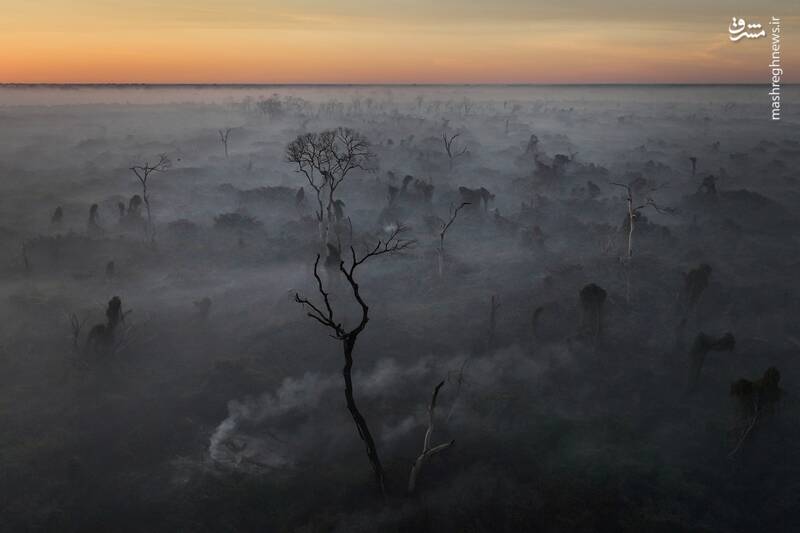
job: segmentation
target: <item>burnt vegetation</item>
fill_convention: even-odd
[[[798,529],[794,502],[800,497],[800,461],[792,450],[800,435],[796,388],[800,380],[800,285],[796,279],[800,144],[795,130],[768,127],[727,111],[749,98],[738,90],[676,89],[661,101],[632,89],[512,88],[297,88],[203,89],[210,100],[187,102],[157,88],[140,96],[149,103],[2,107],[0,162],[0,297],[3,327],[0,333],[0,531],[788,531]]]

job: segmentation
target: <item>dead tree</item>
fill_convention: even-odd
[[[153,244],[155,241],[155,231],[153,226],[150,199],[148,189],[148,181],[151,174],[163,172],[171,167],[171,162],[167,155],[162,153],[155,164],[150,164],[149,160],[141,164],[130,167],[130,169],[135,175],[141,184],[142,190],[141,198],[145,206],[147,215],[146,232],[147,237]]]
[[[442,381],[435,387],[428,410],[429,419],[428,426],[424,439],[422,451],[413,464],[409,477],[408,488],[409,495],[415,491],[417,478],[422,467],[429,458],[445,450],[454,444],[455,440],[434,446],[431,445],[432,436],[434,429],[434,419],[436,403],[439,392],[446,381]]]
[[[684,289],[682,294],[682,298],[685,306],[686,312],[691,311],[696,305],[700,297],[709,284],[712,269],[710,265],[704,263],[684,274]]]
[[[465,202],[469,205],[475,205],[475,210],[481,206],[483,206],[484,213],[488,212],[488,206],[489,202],[494,201],[495,195],[493,194],[484,187],[473,189],[464,186],[460,186],[458,190],[463,202]]]
[[[696,336],[689,354],[690,363],[687,387],[687,391],[693,391],[697,386],[707,353],[711,351],[732,351],[735,347],[735,337],[730,332],[718,338],[711,337],[701,332]]]
[[[222,144],[223,144],[224,148],[225,157],[228,158],[228,142],[229,134],[232,128],[225,128],[224,130],[222,129],[218,130],[219,137]]]
[[[781,376],[777,368],[771,366],[765,372],[761,379],[753,381],[745,379],[740,379],[731,385],[730,394],[738,401],[739,421],[737,443],[727,457],[732,458],[738,453],[762,417],[774,413],[783,393],[779,385]]]
[[[530,137],[528,142],[526,146],[524,154],[537,154],[539,150],[538,145],[539,141],[538,137],[533,133]]]
[[[429,183],[418,179],[414,181],[414,187],[418,194],[422,196],[423,201],[428,204],[432,203],[433,194],[435,187],[430,181],[429,177]]]
[[[648,196],[643,204],[637,205],[634,201],[634,197],[632,189],[630,185],[623,184],[612,182],[611,184],[625,189],[627,194],[626,199],[628,213],[627,226],[627,258],[631,260],[633,252],[633,235],[635,226],[635,222],[639,219],[642,210],[648,207],[652,208],[658,212],[667,214],[674,212],[671,208],[660,208],[653,199]]]
[[[454,141],[460,136],[460,132],[448,137],[446,133],[442,133],[442,138],[446,154],[448,156],[449,170],[452,171],[454,165],[455,159],[465,154],[467,150],[467,146],[465,145],[460,149],[453,146]]]
[[[462,202],[455,210],[451,204],[450,219],[445,223],[443,220],[441,223],[439,235],[438,260],[438,273],[440,278],[443,277],[444,265],[444,244],[446,233],[455,221],[458,215],[459,211],[470,204],[469,202]]]
[[[400,196],[405,196],[408,192],[408,186],[413,182],[414,178],[412,175],[406,175],[404,177],[400,191]]]
[[[195,300],[193,303],[195,310],[197,318],[203,321],[207,320],[210,314],[212,303],[212,301],[209,297],[205,297],[199,300]]]
[[[302,173],[316,194],[318,207],[316,213],[319,227],[320,237],[323,243],[328,241],[329,227],[335,220],[335,192],[349,173],[355,169],[366,169],[373,158],[370,145],[366,138],[352,129],[340,127],[334,130],[328,130],[317,133],[309,133],[299,136],[286,147],[286,161],[298,166],[296,171]],[[327,213],[327,224],[324,218]]]
[[[412,245],[413,241],[404,240],[399,235],[406,229],[399,225],[385,241],[381,240],[371,249],[359,257],[353,246],[350,247],[351,259],[347,267],[343,258],[339,263],[339,271],[343,274],[351,289],[353,297],[361,309],[361,317],[359,323],[351,329],[347,329],[342,323],[338,322],[331,303],[330,294],[326,291],[319,273],[320,256],[318,253],[314,266],[314,275],[322,301],[321,306],[295,293],[295,301],[307,308],[307,315],[332,331],[332,336],[342,342],[343,353],[345,362],[342,372],[345,385],[345,397],[347,407],[354,421],[359,435],[366,447],[366,452],[377,484],[381,493],[385,494],[385,475],[372,434],[365,419],[356,405],[352,377],[353,354],[357,339],[369,321],[369,307],[360,293],[360,288],[355,276],[358,268],[369,259],[402,251]]]
[[[82,354],[79,343],[81,332],[88,319],[86,316],[83,320],[80,320],[75,312],[70,312],[66,314],[70,324],[71,352],[67,359],[70,365],[70,367],[65,368],[64,378],[67,377],[71,367],[75,368],[85,368],[87,362],[82,358]]]
[[[91,235],[99,235],[103,233],[103,230],[99,223],[99,207],[97,203],[90,205],[89,216],[87,223],[87,232]]]
[[[68,314],[68,316],[70,323],[72,346],[73,354],[78,354],[79,350],[79,338],[83,327],[88,319],[88,316],[82,320],[79,319],[76,313],[73,312]]]
[[[61,206],[57,206],[53,213],[51,217],[51,224],[56,226],[60,225],[63,219],[63,210]]]
[[[113,355],[121,346],[125,339],[116,334],[117,327],[125,321],[125,317],[132,311],[122,311],[122,300],[115,295],[108,303],[106,311],[106,323],[97,324],[91,328],[87,337],[84,351],[89,351],[90,347],[94,355]]]
[[[128,207],[127,218],[135,219],[139,219],[141,216],[140,210],[142,203],[142,198],[138,194],[134,194],[129,201]]]
[[[591,334],[596,343],[601,336],[603,325],[603,309],[607,294],[605,290],[596,284],[592,283],[585,286],[579,293],[581,304],[582,329]]]
[[[396,186],[388,185],[387,192],[387,203],[389,208],[393,207],[397,199],[399,194],[399,190]]]
[[[716,177],[713,175],[707,175],[703,180],[697,190],[698,194],[706,195],[709,197],[715,197],[717,193],[716,182]]]

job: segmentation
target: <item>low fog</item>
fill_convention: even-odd
[[[781,121],[769,121],[768,97],[761,87],[597,87],[324,87],[0,88],[0,529],[7,531],[437,531],[693,531],[789,531],[799,527],[800,477],[798,386],[800,382],[800,241],[800,123],[797,111],[787,107]]]

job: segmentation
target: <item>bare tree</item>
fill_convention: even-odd
[[[641,211],[649,206],[660,213],[671,213],[675,211],[670,208],[660,208],[651,197],[647,197],[644,203],[639,205],[635,204],[633,192],[630,185],[611,182],[611,184],[625,189],[627,193],[626,199],[628,215],[627,259],[632,258],[633,248],[633,235],[635,226],[635,222],[639,219]]]
[[[434,418],[436,403],[439,392],[446,381],[442,381],[435,387],[428,410],[429,420],[423,443],[423,448],[421,453],[414,462],[410,473],[408,485],[408,493],[414,493],[416,486],[416,481],[420,471],[425,462],[432,456],[441,452],[453,445],[455,440],[434,446],[431,445],[432,436],[434,429]]]
[[[63,219],[63,209],[61,206],[57,206],[53,213],[51,217],[51,224],[55,226],[60,225]]]
[[[84,352],[95,355],[114,356],[129,340],[129,334],[132,328],[117,329],[121,324],[125,325],[125,319],[133,310],[122,311],[122,301],[118,296],[114,296],[109,300],[105,314],[106,316],[106,323],[97,324],[91,328],[87,336]]]
[[[603,309],[607,296],[607,292],[598,285],[592,283],[583,287],[579,293],[581,308],[581,330],[591,335],[595,344],[599,341],[603,327]]]
[[[328,130],[317,133],[309,133],[299,136],[286,147],[286,161],[297,165],[297,171],[305,176],[311,188],[315,191],[318,206],[316,214],[320,230],[320,236],[323,242],[327,242],[329,226],[334,220],[336,203],[335,194],[337,189],[353,169],[366,169],[373,156],[369,142],[359,133],[353,130],[341,127],[334,130]],[[327,214],[327,224],[324,218]]]
[[[228,158],[228,142],[229,134],[232,128],[225,128],[224,130],[222,129],[218,130],[219,135],[221,143],[223,144],[224,148],[225,157]]]
[[[686,303],[690,309],[696,306],[700,297],[709,284],[710,276],[712,272],[712,267],[704,263],[684,274],[684,288],[683,295],[686,299]]]
[[[684,280],[684,286],[682,291],[678,293],[677,306],[677,310],[682,316],[682,322],[684,325],[688,322],[690,313],[695,312],[695,320],[700,321],[698,302],[701,296],[709,285],[712,268],[710,265],[703,263],[683,274]]]
[[[90,205],[89,216],[87,223],[87,233],[93,236],[97,236],[102,235],[104,231],[99,222],[99,205],[95,203]]]
[[[146,233],[151,242],[155,242],[155,231],[153,226],[150,199],[148,191],[148,181],[151,174],[163,172],[171,167],[171,162],[166,153],[161,153],[156,163],[151,165],[149,161],[145,161],[144,163],[130,167],[130,169],[136,176],[142,187],[142,199],[146,208],[147,218]]]
[[[770,367],[765,372],[762,378],[753,381],[745,379],[739,379],[731,385],[730,394],[738,401],[739,419],[739,427],[734,429],[734,433],[738,433],[736,445],[728,455],[729,458],[734,458],[752,433],[761,419],[768,415],[774,414],[783,395],[783,390],[779,387],[781,377],[779,370],[775,367]]]
[[[450,218],[446,223],[442,220],[439,235],[438,260],[438,272],[440,279],[443,275],[444,267],[444,242],[447,231],[455,221],[460,210],[469,205],[472,205],[468,202],[463,202],[456,208],[454,210],[451,204]]]
[[[452,171],[455,159],[465,154],[467,150],[467,146],[465,145],[460,149],[453,146],[454,142],[461,134],[457,133],[449,137],[448,137],[446,133],[442,133],[442,137],[446,154],[448,156],[449,164],[449,170]]]
[[[347,407],[353,419],[360,437],[365,443],[368,458],[381,493],[385,493],[384,472],[375,443],[366,421],[356,404],[352,379],[353,353],[358,336],[365,328],[369,320],[369,307],[361,295],[359,285],[355,277],[357,268],[371,258],[394,253],[401,251],[412,245],[413,241],[405,240],[400,237],[405,228],[399,225],[385,241],[380,239],[375,246],[359,257],[353,246],[350,247],[351,257],[350,263],[347,267],[344,260],[339,261],[339,271],[343,274],[351,288],[353,296],[361,309],[361,319],[355,327],[348,329],[341,323],[337,321],[330,299],[330,294],[326,291],[319,273],[320,256],[318,253],[314,266],[314,274],[322,301],[321,306],[295,293],[295,301],[307,308],[307,315],[332,331],[332,336],[341,341],[345,363],[342,372],[345,385],[345,397]]]
[[[82,320],[79,319],[76,313],[73,312],[68,314],[70,324],[73,354],[78,354],[80,350],[79,345],[79,338],[83,327],[88,319],[88,317],[86,317]]]

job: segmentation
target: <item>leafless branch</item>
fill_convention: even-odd
[[[326,209],[330,220],[333,216],[336,190],[350,172],[355,169],[366,170],[373,157],[370,145],[366,138],[352,129],[340,127],[334,130],[328,130],[317,133],[308,133],[299,136],[286,147],[286,161],[297,166],[296,171],[303,174],[311,187],[317,194],[318,206],[317,217],[321,222]],[[323,190],[327,190],[327,199],[323,203]]]
[[[229,135],[231,131],[231,128],[225,128],[224,130],[222,129],[218,130],[220,140],[224,147],[225,157],[228,158],[228,143]]]
[[[460,150],[456,147],[455,149],[453,146],[454,141],[460,136],[460,133],[453,134],[452,136],[448,137],[446,133],[442,133],[442,138],[446,154],[449,160],[449,164],[451,171],[455,159],[465,154],[467,150],[467,146],[465,144]]]
[[[735,457],[748,437],[754,428],[759,418],[760,413],[758,396],[756,396],[754,400],[754,413],[749,424],[742,433],[741,436],[733,450],[728,454],[728,457],[731,458]]]
[[[443,451],[453,445],[455,441],[454,440],[431,447],[431,442],[434,429],[434,418],[437,399],[440,390],[444,385],[446,381],[441,381],[434,389],[428,410],[429,420],[423,443],[422,453],[418,457],[413,464],[409,478],[408,487],[408,492],[413,493],[416,487],[416,480],[423,465],[430,457]]]
[[[358,324],[349,330],[336,320],[329,294],[326,290],[319,274],[320,255],[318,253],[314,266],[314,274],[319,292],[322,299],[322,304],[317,304],[295,293],[295,301],[306,307],[308,316],[332,331],[331,336],[342,342],[345,363],[342,372],[345,385],[345,396],[347,407],[355,423],[359,436],[365,444],[367,455],[381,493],[385,493],[384,471],[378,455],[377,448],[366,421],[356,405],[352,377],[353,353],[358,336],[365,328],[369,320],[369,307],[361,295],[359,285],[355,277],[356,269],[370,258],[402,251],[412,245],[413,241],[402,239],[400,235],[406,229],[401,225],[397,225],[387,240],[378,240],[376,245],[360,256],[355,252],[355,247],[351,245],[351,262],[348,267],[342,259],[339,264],[339,269],[348,281],[354,298],[361,308],[361,318]]]
[[[142,164],[130,166],[130,170],[135,174],[142,187],[142,199],[145,205],[147,214],[147,233],[152,242],[155,238],[155,232],[153,227],[150,202],[148,191],[148,179],[153,172],[160,173],[168,170],[171,166],[171,161],[166,153],[161,153],[156,163],[151,165],[148,159]]]

